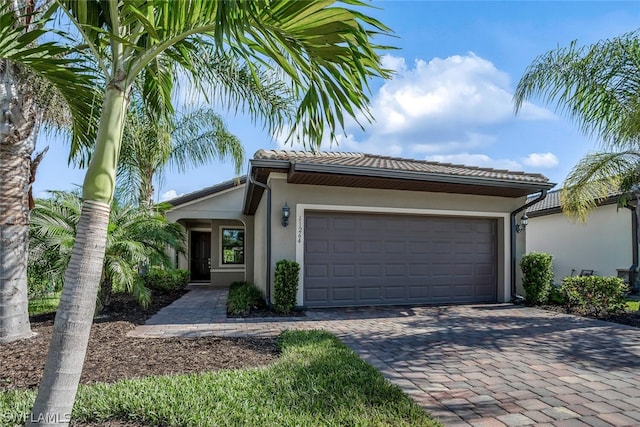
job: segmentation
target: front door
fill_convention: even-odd
[[[207,232],[191,231],[191,280],[196,281],[210,281],[211,249],[211,232]]]

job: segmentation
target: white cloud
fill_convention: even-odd
[[[353,150],[416,157],[422,155],[449,154],[473,151],[491,146],[496,140],[496,127],[510,124],[519,119],[536,120],[556,118],[552,112],[529,103],[524,104],[519,115],[515,116],[513,111],[511,79],[506,73],[496,68],[492,62],[471,52],[465,55],[457,55],[444,58],[434,58],[428,61],[417,59],[411,68],[403,58],[387,55],[382,59],[385,66],[396,71],[395,76],[384,84],[371,98],[371,111],[376,121],[366,127],[366,133],[361,133],[353,123],[348,130],[354,134],[349,149]]]
[[[165,201],[170,200],[183,195],[185,193],[178,194],[175,189],[174,191],[173,189],[161,194],[160,199],[160,201]]]
[[[338,135],[338,143],[330,144],[327,138],[319,149],[338,151],[352,151],[404,157],[425,158],[429,160],[514,170],[521,170],[523,164],[530,165],[537,161],[550,165],[551,159],[539,159],[534,156],[517,160],[505,159],[500,156],[470,153],[492,153],[498,140],[498,128],[511,125],[518,120],[541,120],[556,119],[551,111],[528,103],[524,104],[518,116],[514,115],[512,82],[508,74],[500,70],[490,61],[471,52],[465,55],[457,55],[444,58],[434,58],[428,61],[418,59],[412,64],[408,64],[404,58],[386,55],[382,58],[383,67],[396,71],[394,77],[384,83],[377,92],[372,95],[370,109],[375,121],[370,125],[359,115],[358,120],[365,125],[365,132],[361,130],[354,120],[347,119],[347,135]],[[301,144],[284,144],[282,136],[276,136],[277,145],[284,149],[304,149]]]
[[[559,164],[559,160],[551,151],[546,153],[532,153],[527,156],[523,161],[524,164],[531,167],[542,168],[551,168],[556,166]]]
[[[392,55],[388,54],[381,57],[381,61],[383,68],[395,71],[395,72],[406,71],[406,63],[404,58],[400,57],[396,57]]]
[[[435,58],[427,62],[418,58],[413,69],[409,69],[404,66],[398,67],[398,72],[393,79],[385,83],[373,100],[372,111],[377,121],[374,127],[384,134],[403,132],[417,128],[439,132],[453,124],[458,125],[474,126],[498,123],[512,117],[511,93],[509,91],[509,76],[500,71],[489,61],[470,53],[465,56],[456,55],[444,59]],[[393,64],[390,58],[385,61]],[[395,63],[404,63],[396,59]]]
[[[427,156],[425,160],[436,162],[458,164],[469,166],[485,167],[499,169],[505,169],[513,171],[520,170],[522,167],[520,163],[516,161],[508,159],[495,159],[485,154],[481,154],[459,153],[460,154],[438,155]]]

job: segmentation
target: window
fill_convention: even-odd
[[[222,265],[240,265],[244,264],[244,229],[238,228],[222,228],[221,231],[221,257]]]

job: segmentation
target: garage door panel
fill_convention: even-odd
[[[451,253],[452,249],[453,242],[449,241],[441,241],[437,240],[432,243],[433,251],[432,249],[432,254],[445,254],[447,255]]]
[[[361,255],[362,254],[380,254],[382,245],[380,241],[362,240],[364,241],[359,241],[359,246]]]
[[[305,222],[305,261],[304,302],[309,307],[426,303],[483,302],[495,301],[497,292],[496,236],[497,224],[495,219],[362,214],[327,212],[307,212]]]
[[[405,242],[403,241],[387,241],[384,246],[385,254],[385,255],[404,254],[406,253]]]
[[[321,289],[323,288],[305,289],[305,298],[306,304],[311,305],[320,305],[324,303],[329,300],[328,290],[327,288]]]
[[[354,300],[356,295],[356,290],[352,287],[336,287],[331,289],[332,299],[337,302],[350,302]]]
[[[432,252],[432,246],[431,242],[427,241],[409,241],[408,246],[408,251],[413,254],[426,254]]]
[[[359,298],[360,302],[379,301],[382,295],[382,291],[381,287],[365,287],[359,287]]]
[[[355,254],[356,244],[353,240],[338,240],[333,242],[333,252],[339,254]]]
[[[418,300],[429,297],[429,294],[432,289],[430,287],[423,285],[418,285],[414,286],[407,286],[407,300]]]
[[[315,239],[313,240],[307,240],[305,243],[305,252],[310,253],[329,253],[329,242],[326,240],[321,240]]]
[[[325,279],[329,277],[329,264],[305,264],[304,274],[306,278],[316,278]]]
[[[387,277],[393,278],[394,277],[405,277],[406,275],[406,269],[404,264],[386,264],[384,267],[384,276]]]
[[[333,264],[333,277],[340,278],[356,278],[355,271],[355,265],[351,264]]]
[[[413,278],[416,277],[429,277],[431,274],[431,270],[432,270],[430,265],[426,263],[415,263],[413,264],[409,264],[408,268],[409,272],[409,276]]]
[[[389,286],[383,288],[384,296],[386,301],[402,301],[407,298],[406,294],[407,290],[405,286]]]
[[[334,218],[333,221],[333,229],[337,231],[343,231],[341,232],[353,230],[356,226],[356,219],[354,218],[349,218],[343,217],[341,218]]]

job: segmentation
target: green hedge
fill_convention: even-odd
[[[274,290],[274,307],[276,311],[283,313],[289,313],[294,309],[296,302],[296,297],[298,286],[300,265],[296,262],[282,259],[276,263]]]
[[[227,314],[242,315],[249,313],[252,308],[256,308],[264,305],[264,300],[261,291],[252,283],[244,281],[237,282],[233,282],[230,286],[227,302]]]
[[[183,289],[189,282],[189,273],[187,270],[177,269],[170,269],[166,270],[158,267],[151,267],[147,273],[140,276],[144,286],[154,291],[162,293],[169,293],[173,291]]]
[[[603,317],[623,313],[627,307],[625,301],[628,290],[627,286],[622,279],[615,277],[589,276],[564,277],[560,290],[565,302],[565,306],[570,312],[582,315],[599,317]]]
[[[548,302],[553,282],[553,274],[552,255],[545,253],[531,252],[523,256],[520,264],[523,275],[522,283],[525,290],[525,298],[527,303],[534,305],[545,304]]]

